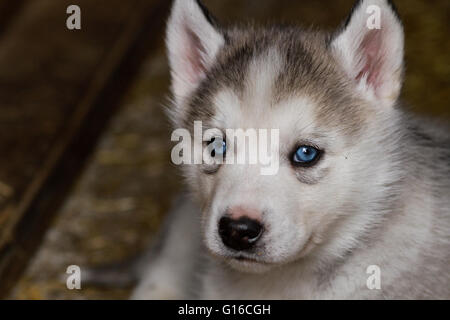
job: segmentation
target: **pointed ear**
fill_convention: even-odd
[[[332,49],[334,54],[346,73],[355,83],[358,89],[367,99],[385,107],[390,107],[394,105],[399,97],[403,81],[404,55],[404,37],[403,28],[395,8],[390,0],[360,0],[355,6],[343,29],[332,41]]]
[[[224,44],[224,38],[216,26],[214,21],[199,0],[175,0],[170,18],[168,23],[166,39],[171,70],[172,82],[172,89],[176,102],[178,103],[192,92],[204,78],[207,70],[211,67],[218,51]]]

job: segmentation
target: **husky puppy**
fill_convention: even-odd
[[[404,69],[404,39],[403,28],[393,4],[387,0],[359,0],[347,20],[339,30],[331,34],[289,26],[256,27],[251,25],[223,29],[198,0],[176,0],[168,23],[167,42],[172,79],[173,105],[170,112],[175,128],[186,128],[193,133],[194,121],[202,121],[203,126],[224,131],[228,128],[256,128],[279,129],[279,170],[274,176],[261,175],[257,165],[217,165],[212,169],[203,165],[183,165],[183,171],[192,194],[181,199],[171,216],[158,257],[152,260],[133,295],[134,299],[417,299],[427,298],[450,299],[450,133],[434,122],[407,114],[399,105]],[[224,137],[223,154],[229,141]],[[373,14],[379,14],[379,26]]]

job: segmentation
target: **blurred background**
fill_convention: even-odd
[[[164,26],[170,7],[169,0],[76,0],[0,0],[0,298],[16,299],[126,299],[131,287],[84,287],[80,290],[67,290],[65,282],[67,266],[74,264],[84,268],[126,260],[144,250],[151,242],[175,195],[182,188],[177,170],[170,162],[170,129],[162,107],[167,100],[169,79],[164,44]],[[449,119],[450,43],[449,38],[450,0],[394,0],[405,25],[407,71],[403,98],[413,111],[435,117]],[[204,0],[205,4],[223,24],[251,19],[261,23],[276,21],[292,22],[307,26],[313,24],[329,30],[336,28],[345,18],[353,4],[354,0]],[[81,30],[66,29],[67,7],[76,3],[81,9]]]

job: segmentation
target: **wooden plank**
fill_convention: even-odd
[[[169,1],[99,1],[94,4],[85,1],[77,1],[85,15],[84,26],[91,29],[83,36],[79,36],[85,31],[78,31],[78,37],[72,47],[69,42],[59,54],[66,59],[74,55],[74,50],[86,54],[83,50],[92,49],[91,53],[97,57],[84,57],[85,67],[95,73],[90,81],[86,81],[87,72],[74,72],[79,76],[74,78],[73,73],[58,74],[73,85],[71,91],[64,82],[64,87],[72,99],[58,99],[58,93],[52,101],[58,112],[57,120],[63,119],[63,124],[37,142],[51,145],[45,151],[39,150],[34,152],[44,160],[32,162],[31,183],[26,183],[22,193],[21,188],[25,175],[15,181],[14,195],[0,213],[0,297],[6,296],[26,267],[52,220],[82,169],[97,140],[113,114],[120,100],[144,58],[152,48],[152,43],[150,36],[163,27]],[[44,6],[36,17],[34,2],[26,11],[24,21],[25,27],[9,31],[18,33],[11,39],[15,39],[21,33],[29,38],[34,35],[25,32],[40,23],[44,26],[44,33],[62,27],[58,25],[64,22],[66,2],[40,1]],[[53,52],[47,41],[41,41],[36,48],[41,54],[40,58],[45,62]],[[75,56],[69,63],[58,65],[67,70],[81,69],[83,65],[77,64],[78,60]],[[60,49],[58,40],[67,41],[66,36],[73,36],[66,29],[60,32],[61,38],[49,43]],[[22,97],[18,99],[24,105],[34,103]],[[0,54],[0,66],[8,60]],[[0,80],[13,86],[0,73]],[[100,40],[104,40],[101,50],[97,50]],[[0,43],[0,48],[8,47],[8,43]],[[93,41],[97,41],[95,48],[91,48]],[[31,72],[34,77],[43,75]],[[19,81],[23,80],[25,74],[21,74]],[[50,138],[54,139],[55,143],[48,143]],[[34,122],[22,125],[34,126]],[[8,145],[0,142],[0,152],[2,146]],[[23,160],[17,167],[24,166]],[[5,93],[0,90],[0,97]],[[31,156],[34,150],[30,149]]]

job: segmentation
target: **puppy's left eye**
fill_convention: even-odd
[[[211,155],[213,158],[217,155],[220,156],[224,156],[226,153],[227,148],[226,143],[222,138],[213,138],[209,141],[208,146],[210,147],[211,151]]]
[[[292,160],[295,165],[306,166],[310,166],[314,165],[319,158],[321,152],[317,148],[309,146],[300,146],[295,152]]]

